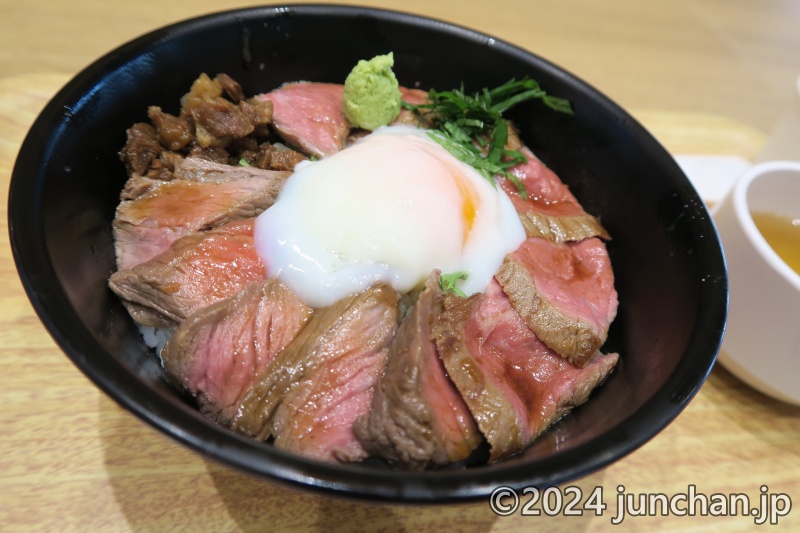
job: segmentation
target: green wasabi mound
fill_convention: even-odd
[[[342,112],[352,126],[372,130],[391,123],[400,114],[401,104],[401,95],[398,82],[392,70],[394,64],[392,52],[385,55],[380,55],[368,60],[360,60],[347,77],[344,86]]]

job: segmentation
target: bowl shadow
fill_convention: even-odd
[[[518,511],[507,517],[501,517],[492,512],[488,501],[443,505],[389,505],[364,502],[335,497],[318,496],[283,488],[248,477],[211,461],[206,461],[208,472],[231,517],[242,532],[253,533],[266,531],[357,532],[395,532],[399,533],[451,531],[456,523],[460,532],[488,533],[501,524],[505,527],[529,527],[530,521],[538,518],[547,520],[548,527],[557,527],[558,531],[576,532],[588,531],[592,516],[546,517],[522,517]],[[593,488],[602,484],[603,473],[599,472],[569,484],[580,488],[584,494],[590,493]],[[531,497],[522,495],[520,500],[523,504]]]
[[[117,504],[132,532],[162,531],[180,527],[187,530],[238,531],[248,533],[292,531],[322,532],[334,531],[395,532],[450,531],[455,523],[462,532],[486,533],[501,525],[505,527],[528,527],[535,518],[546,519],[548,527],[557,527],[559,531],[580,532],[590,529],[591,516],[549,517],[526,517],[517,512],[507,517],[500,517],[491,511],[488,501],[446,505],[386,505],[307,493],[257,479],[190,451],[157,432],[125,411],[98,390],[99,431],[106,475]],[[570,483],[588,494],[593,488],[603,484],[604,472],[600,471]],[[524,504],[529,499],[523,494],[520,501]]]

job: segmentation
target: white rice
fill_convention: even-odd
[[[149,326],[137,325],[145,343],[149,347],[155,349],[160,360],[164,346],[170,339],[172,335],[171,330]]]

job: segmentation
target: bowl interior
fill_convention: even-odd
[[[499,483],[517,487],[565,482],[602,467],[638,447],[667,425],[700,387],[715,359],[724,327],[727,299],[725,266],[716,231],[701,200],[670,156],[637,122],[593,88],[537,56],[471,30],[404,14],[350,7],[296,6],[256,8],[208,16],[161,29],[127,44],[96,61],[64,87],[39,116],[23,145],[13,174],[9,203],[9,228],[19,273],[33,304],[49,331],[75,364],[118,403],[162,431],[206,455],[259,476],[293,485],[367,498],[412,501],[451,501],[484,497]],[[468,92],[500,84],[512,78],[533,77],[551,94],[571,99],[576,116],[557,114],[535,103],[521,105],[511,114],[528,146],[561,176],[589,212],[600,217],[613,239],[608,245],[621,302],[604,351],[620,352],[621,365],[590,401],[565,418],[524,453],[497,464],[419,473],[388,472],[380,464],[324,465],[240,437],[208,421],[168,384],[155,355],[144,346],[135,326],[106,283],[114,268],[111,223],[126,175],[118,154],[129,126],[145,119],[149,104],[176,114],[179,100],[199,73],[227,73],[242,84],[246,94],[262,93],[287,81],[308,80],[341,83],[357,60],[394,52],[396,74],[402,85],[445,90],[464,84]]]
[[[743,197],[750,213],[766,212],[790,218],[800,218],[800,207],[796,200],[800,195],[800,164],[787,162],[768,166],[761,166],[762,172],[752,176]]]

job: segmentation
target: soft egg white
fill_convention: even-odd
[[[525,233],[516,211],[502,189],[494,187],[471,167],[459,161],[429,137],[425,131],[409,126],[392,126],[379,129],[342,151],[318,161],[300,164],[287,180],[275,203],[257,218],[255,229],[256,247],[271,276],[276,276],[311,307],[322,307],[367,289],[377,281],[388,282],[402,294],[424,282],[434,267],[445,273],[464,271],[468,277],[458,285],[467,295],[484,291],[506,254],[517,248],[525,238]]]

